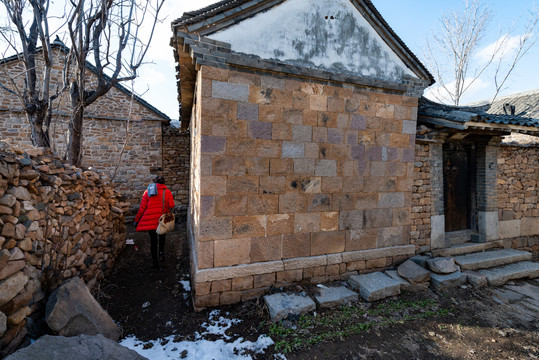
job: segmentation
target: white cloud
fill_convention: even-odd
[[[508,34],[504,34],[495,41],[489,44],[483,48],[479,50],[476,56],[477,60],[482,63],[488,62],[494,54],[494,60],[498,60],[503,57],[516,51],[520,45],[521,42],[524,36],[530,36],[528,35],[521,35],[511,36]]]
[[[489,94],[488,90],[491,86],[491,82],[482,80],[481,78],[477,79],[470,85],[473,79],[468,77],[465,81],[465,86],[470,86],[463,95],[460,100],[460,105],[462,105],[471,102],[483,100],[488,98]],[[434,101],[452,105],[453,104],[447,90],[441,86],[433,85],[425,90],[425,97]],[[456,81],[447,84],[446,88],[450,90],[454,89]]]

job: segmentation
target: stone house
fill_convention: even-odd
[[[106,173],[110,178],[115,172],[114,183],[130,203],[132,211],[138,205],[142,193],[155,174],[165,175],[174,192],[178,204],[187,205],[187,191],[179,183],[187,184],[188,149],[180,144],[187,144],[188,135],[169,126],[170,118],[122,85],[117,84],[107,94],[85,109],[83,152],[83,166]],[[0,136],[14,146],[31,146],[30,129],[17,97],[0,87]],[[64,92],[53,104],[54,109],[52,126],[50,131],[55,152],[61,156],[65,153],[65,146],[67,139],[67,126],[71,109],[68,92]],[[18,55],[0,60],[0,83],[10,84],[8,78],[13,77],[22,87],[24,68]],[[56,42],[52,45],[56,64],[60,64],[67,50],[63,44]],[[51,75],[53,88],[62,86],[61,67],[55,67]],[[94,67],[88,63],[89,76],[95,76]],[[177,145],[177,150],[164,145],[164,142]]]
[[[472,106],[450,106],[434,103],[424,98],[420,99],[418,122],[419,126],[416,141],[416,175],[414,187],[412,239],[417,246],[432,250],[443,248],[469,241],[499,243],[506,247],[524,248],[539,254],[539,209],[537,205],[539,198],[539,91],[533,91],[501,98],[492,103],[486,102]]]
[[[282,286],[301,281],[327,281],[342,278],[350,274],[384,268],[401,262],[419,249],[411,240],[412,217],[418,101],[426,87],[434,82],[432,76],[389,26],[369,0],[308,1],[304,0],[225,0],[200,10],[186,13],[173,23],[172,43],[179,68],[178,85],[181,104],[182,126],[191,131],[191,166],[189,224],[191,243],[191,264],[195,307],[202,307],[233,303],[257,297],[273,286]]]

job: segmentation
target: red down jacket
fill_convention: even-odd
[[[165,212],[174,207],[175,203],[171,191],[163,184],[157,184],[158,194],[148,198],[147,190],[144,192],[138,212],[135,219],[137,226],[136,231],[145,231],[158,229],[158,220],[163,213],[163,192],[165,192],[164,206]]]

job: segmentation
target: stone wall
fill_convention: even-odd
[[[0,329],[6,329],[0,332],[0,354],[12,352],[28,333],[26,325],[42,316],[47,295],[63,280],[77,276],[85,280],[89,285],[101,278],[112,268],[115,258],[125,245],[125,224],[124,213],[128,208],[128,203],[123,202],[117,190],[109,186],[106,178],[93,171],[86,171],[66,164],[49,152],[34,148],[27,153],[12,148],[4,142],[0,142]]]
[[[183,212],[188,208],[189,202],[189,179],[190,157],[190,135],[189,130],[180,130],[171,126],[163,125],[163,161],[162,174],[168,187],[172,192],[177,206],[177,210]]]
[[[203,66],[198,73],[195,105],[192,122],[192,190],[190,222],[193,242],[193,277],[195,293],[195,305],[201,307],[232,303],[257,296],[272,286],[280,286],[303,280],[312,281],[326,281],[343,277],[351,273],[385,268],[415,253],[415,245],[410,245],[410,234],[417,106],[417,99],[353,86],[344,87]]]
[[[431,174],[431,153],[430,144],[416,143],[415,159],[414,166],[414,179],[412,199],[412,208],[411,217],[412,221],[411,228],[411,243],[414,244],[419,251],[430,246],[432,199]]]
[[[539,196],[539,146],[520,147],[516,146],[501,146],[498,153],[498,180],[497,184],[498,218],[498,230],[500,238],[513,238],[514,247],[530,249],[539,255],[539,210],[538,206]]]
[[[163,166],[163,157],[162,148],[163,136],[162,125],[169,121],[119,88],[113,87],[107,94],[85,109],[83,137],[83,166],[107,173],[114,181],[117,187],[127,198],[133,211],[139,203],[145,188]],[[17,98],[0,87],[0,137],[14,146],[31,146],[29,126]],[[51,126],[51,133],[53,140],[53,148],[59,156],[64,156],[67,139],[67,126],[71,110],[68,92],[64,92],[53,104],[53,118]],[[0,65],[0,82],[10,84],[6,74],[17,75],[18,86],[22,86],[23,76],[19,76],[23,70],[20,63],[16,60]],[[61,72],[55,69],[52,73],[51,85],[55,88],[61,86]],[[61,62],[61,54],[56,48],[54,52],[56,61]],[[95,81],[93,73],[88,72],[91,77],[90,81]]]

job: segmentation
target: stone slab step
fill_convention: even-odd
[[[352,288],[359,290],[361,297],[368,301],[376,301],[388,297],[400,294],[401,283],[380,272],[375,272],[363,275],[351,275],[348,282]]]
[[[350,303],[358,300],[358,294],[355,292],[343,286],[337,287],[327,287],[323,286],[319,288],[319,294],[315,296],[316,301],[317,301],[321,308],[329,308]]]
[[[316,305],[310,297],[293,294],[279,293],[276,294],[264,296],[264,300],[269,310],[270,317],[273,322],[281,320],[285,318],[290,314],[299,315],[305,314],[316,309]]]
[[[503,241],[492,241],[494,242],[480,243],[473,243],[469,242],[460,244],[457,244],[447,248],[441,249],[435,249],[431,251],[433,256],[450,257],[472,253],[479,252],[495,248],[503,248]]]
[[[521,261],[523,262],[514,263],[509,265],[488,269],[479,270],[478,272],[486,276],[487,280],[490,285],[497,286],[505,284],[507,281],[525,278],[535,278],[539,277],[539,263],[528,261]]]
[[[431,282],[427,281],[420,283],[412,284],[405,279],[400,276],[396,270],[388,270],[384,272],[388,276],[401,284],[401,291],[415,292],[419,292],[428,290],[430,283]],[[430,275],[429,278],[430,280]]]
[[[432,272],[431,275],[431,287],[435,290],[442,290],[456,287],[462,285],[466,282],[467,278],[466,274],[460,272],[456,272],[449,274],[440,274]]]
[[[464,270],[473,270],[490,268],[505,265],[522,261],[527,261],[532,259],[532,254],[528,252],[512,249],[503,249],[469,254],[455,257],[455,262]]]

